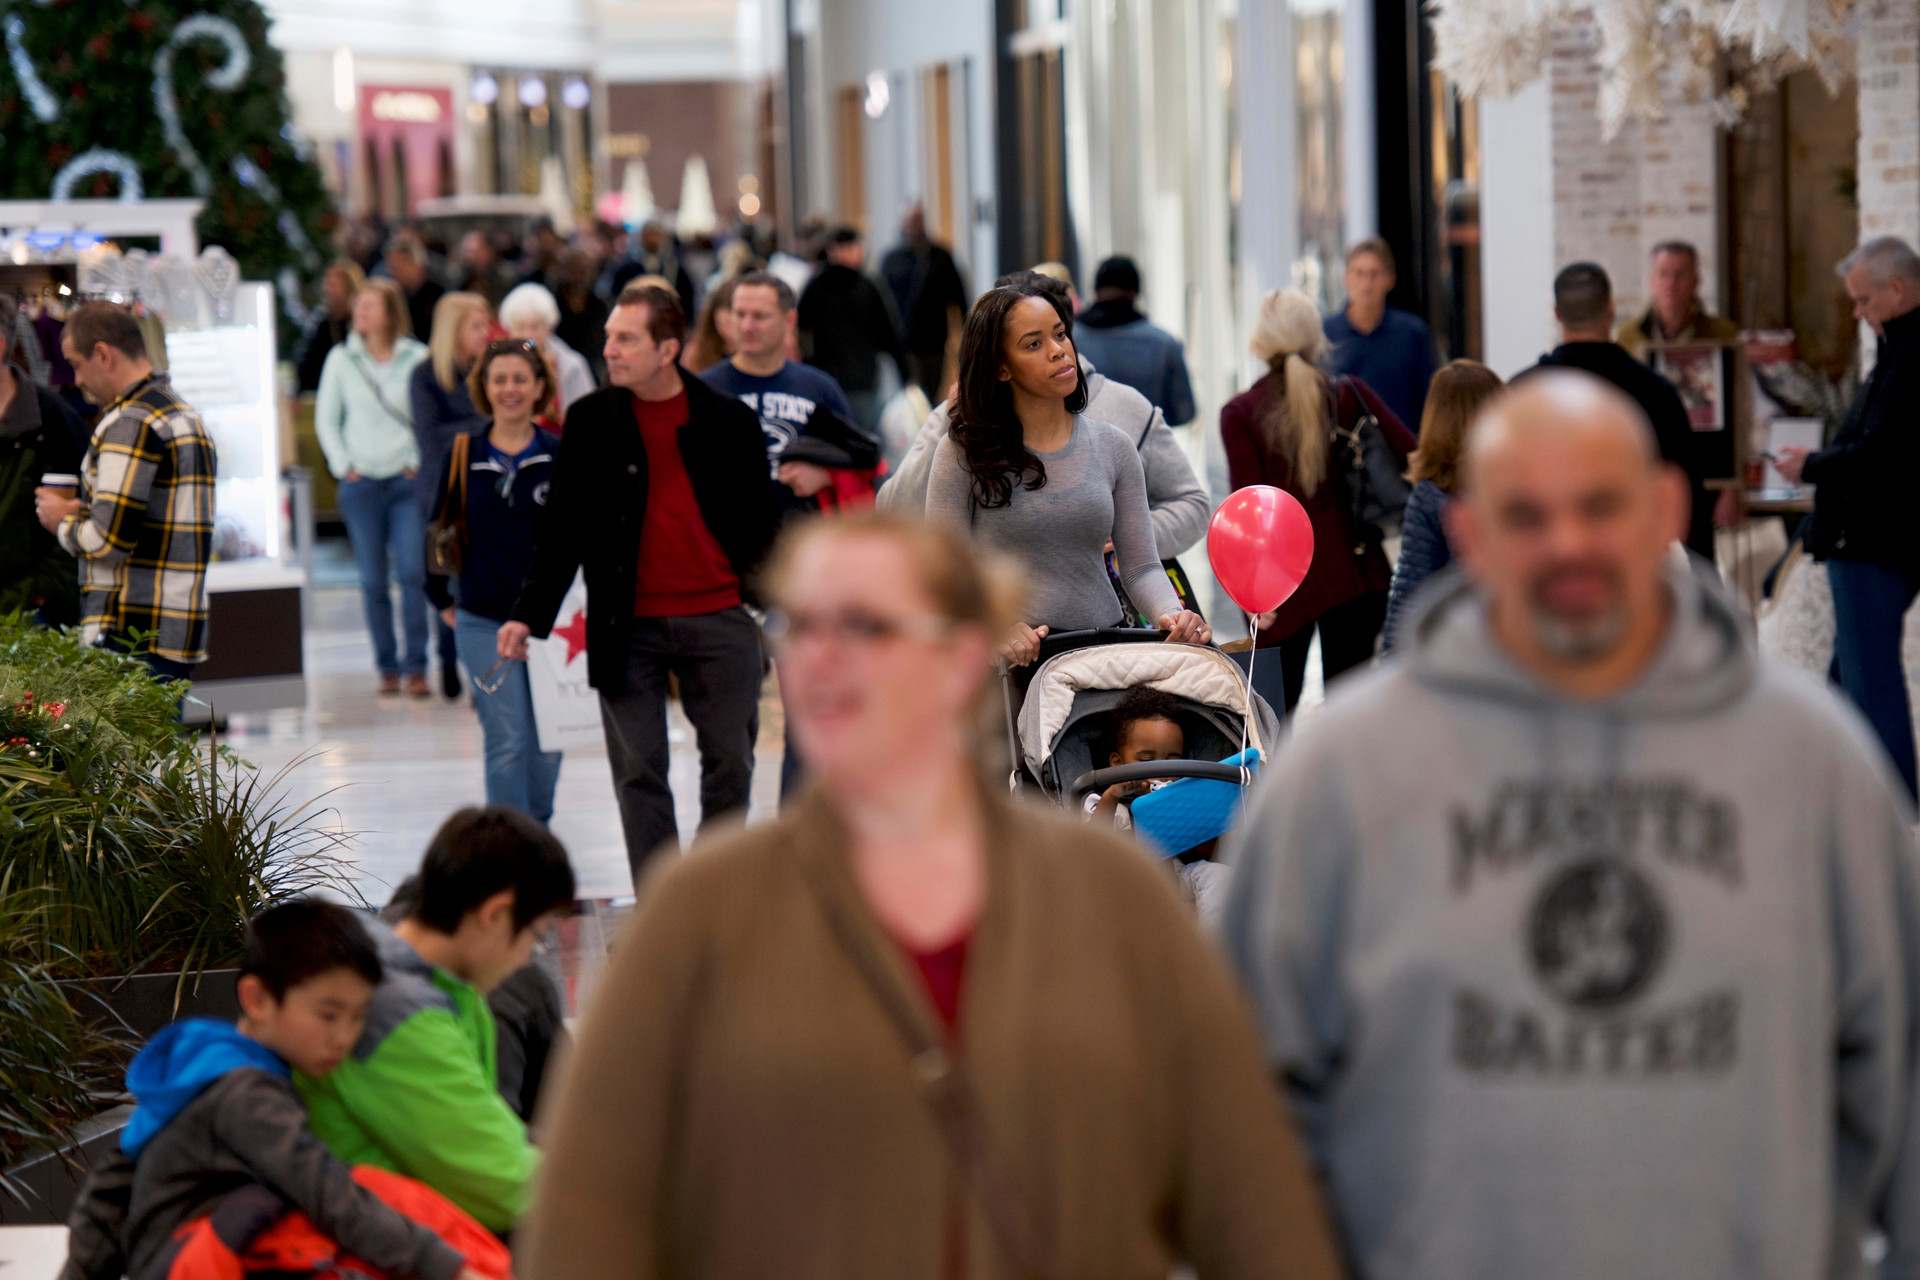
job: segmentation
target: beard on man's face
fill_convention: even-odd
[[[1627,623],[1624,582],[1617,566],[1597,559],[1559,561],[1545,566],[1529,581],[1527,594],[1528,618],[1536,640],[1546,652],[1560,661],[1593,662],[1610,655],[1622,641]]]

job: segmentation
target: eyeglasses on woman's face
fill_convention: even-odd
[[[776,610],[767,615],[764,625],[765,633],[776,649],[789,650],[809,639],[822,640],[836,649],[871,649],[901,639],[915,639],[931,642],[947,639],[954,626],[949,620],[929,615],[911,616],[889,616],[855,607],[831,613],[818,613],[802,610]]]

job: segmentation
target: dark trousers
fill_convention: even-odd
[[[636,618],[627,663],[627,686],[616,695],[601,694],[602,719],[630,865],[637,883],[647,859],[662,848],[678,848],[674,802],[668,783],[670,756],[667,732],[668,677],[677,677],[682,706],[696,731],[701,762],[701,826],[749,805],[758,704],[764,666],[759,629],[744,609],[737,608],[684,618]]]
[[[1299,700],[1311,643],[1317,627],[1321,643],[1323,680],[1330,684],[1339,674],[1368,662],[1374,655],[1376,642],[1385,619],[1388,592],[1371,592],[1332,608],[1278,643],[1285,686],[1285,712],[1291,717]]]
[[[1862,561],[1830,560],[1825,562],[1835,607],[1836,637],[1830,676],[1862,711],[1880,739],[1912,799],[1916,793],[1916,753],[1902,649],[1903,618],[1914,601],[1920,582],[1894,569]]]

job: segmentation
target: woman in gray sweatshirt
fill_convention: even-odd
[[[1084,416],[1087,392],[1071,337],[1071,314],[1036,287],[1017,285],[991,291],[975,303],[962,335],[958,402],[951,431],[936,453],[927,499],[928,516],[965,527],[976,540],[1014,555],[1028,571],[1028,615],[1008,638],[1004,653],[1017,666],[1036,658],[1040,640],[1051,631],[1116,626],[1124,612],[1104,563],[1109,539],[1117,554],[1120,577],[1137,606],[1175,639],[1206,644],[1212,633],[1199,615],[1183,609],[1160,563],[1150,519],[1143,468],[1129,438],[1111,425]]]

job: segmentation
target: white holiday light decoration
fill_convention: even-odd
[[[1611,138],[1629,118],[1658,119],[1663,113],[1663,78],[1672,73],[1681,96],[1697,102],[1715,94],[1715,55],[1719,49],[1740,49],[1751,57],[1757,77],[1764,82],[1801,67],[1813,67],[1833,91],[1852,70],[1855,40],[1851,19],[1855,0],[1432,0],[1436,67],[1452,78],[1466,95],[1506,96],[1543,75],[1555,25],[1591,22],[1598,30],[1602,79],[1598,108],[1606,135]],[[1723,116],[1735,115],[1744,96],[1739,90],[1718,102]]]
[[[181,124],[173,80],[174,53],[189,40],[214,39],[226,46],[227,61],[207,76],[208,86],[229,93],[242,83],[251,65],[251,53],[241,32],[230,20],[200,13],[181,22],[154,57],[153,95],[167,143],[189,172],[197,195],[210,196],[213,183],[202,159],[187,138]]]
[[[41,123],[52,123],[59,115],[58,101],[40,78],[24,45],[25,21],[16,15],[8,15],[5,21],[5,40],[10,64],[16,79],[26,94],[30,110]]]
[[[131,158],[120,152],[94,147],[76,156],[57,172],[52,183],[51,198],[55,201],[71,200],[73,187],[80,178],[100,173],[108,173],[118,178],[120,186],[119,202],[134,203],[142,199],[143,189],[139,170]]]

